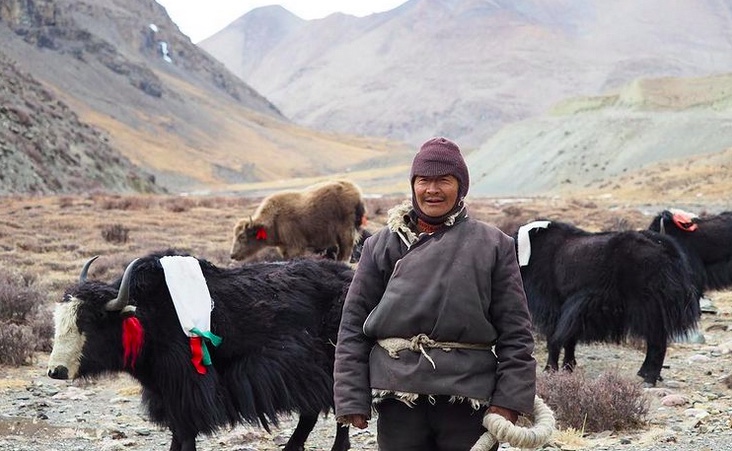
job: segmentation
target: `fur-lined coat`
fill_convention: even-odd
[[[443,395],[470,400],[475,404],[492,404],[524,413],[532,412],[535,393],[536,368],[531,323],[516,256],[514,240],[495,227],[469,217],[465,209],[448,219],[443,230],[430,234],[417,235],[410,202],[389,210],[388,225],[368,239],[345,302],[336,351],[334,396],[337,417],[352,414],[371,415],[372,394],[395,396],[408,401],[418,395]],[[425,345],[390,353],[379,343],[392,338],[410,339],[421,334],[438,343],[436,347]],[[439,343],[459,343],[475,349],[449,346],[441,347]]]

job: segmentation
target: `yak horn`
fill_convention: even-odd
[[[120,286],[117,298],[110,301],[104,306],[107,311],[120,311],[128,304],[129,300],[130,282],[133,268],[139,259],[137,258],[130,263],[129,263],[124,272]]]
[[[88,271],[91,265],[99,256],[100,255],[97,255],[88,260],[83,266],[83,267],[81,271],[79,282],[81,284],[85,283],[87,279]]]

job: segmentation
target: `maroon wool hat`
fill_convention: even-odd
[[[458,200],[464,198],[467,194],[469,186],[469,174],[467,166],[461,154],[458,146],[453,142],[443,137],[435,137],[425,142],[421,147],[413,161],[410,174],[410,184],[413,184],[416,176],[421,176],[432,177],[444,175],[452,175],[459,181],[459,189]]]

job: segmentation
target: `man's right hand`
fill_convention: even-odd
[[[368,427],[368,420],[366,416],[361,414],[352,414],[346,415],[338,418],[338,422],[344,424],[349,424],[359,429],[364,429]]]

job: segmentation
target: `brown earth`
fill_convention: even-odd
[[[228,258],[232,229],[236,220],[253,212],[260,199],[225,197],[134,196],[91,195],[85,196],[27,197],[0,197],[0,261],[4,266],[35,274],[48,296],[48,316],[54,301],[60,299],[64,288],[74,282],[84,261],[94,255],[102,255],[90,272],[90,277],[109,281],[119,276],[127,261],[149,252],[175,246],[223,267],[232,264]],[[105,449],[167,449],[170,434],[148,423],[139,411],[139,386],[126,376],[81,383],[50,380],[45,375],[46,353],[39,353],[34,361],[18,368],[0,367],[0,449],[29,451]],[[674,343],[669,349],[663,383],[647,393],[652,402],[647,425],[643,430],[585,434],[564,430],[556,434],[549,450],[620,449],[653,451],[676,449],[724,450],[732,443],[732,401],[728,377],[732,372],[732,292],[709,293],[719,313],[703,315],[701,327],[706,343]],[[591,230],[647,227],[653,215],[666,206],[657,200],[627,202],[598,195],[593,197],[513,199],[471,199],[472,214],[508,230],[528,220],[538,217],[558,218]],[[269,434],[255,427],[240,427],[199,441],[199,450],[279,450],[295,424],[284,418],[280,428]],[[579,370],[592,374],[611,369],[633,378],[643,359],[642,346],[591,345],[578,347]],[[316,450],[329,449],[335,427],[331,416],[319,422],[307,449]],[[382,226],[386,210],[403,199],[397,198],[368,199],[370,230]],[[376,450],[374,422],[366,431],[351,431],[353,449]],[[717,202],[685,204],[696,212],[716,212],[727,204]],[[684,404],[674,407],[661,406],[661,395],[680,394]],[[126,231],[126,241],[115,243],[102,237],[114,230]],[[544,341],[538,339],[537,358],[541,367],[545,361]]]

